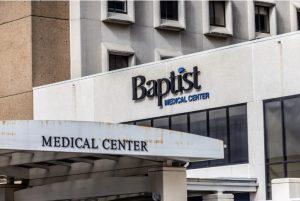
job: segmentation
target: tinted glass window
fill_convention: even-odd
[[[110,71],[124,68],[129,66],[128,63],[129,57],[127,56],[119,55],[111,53],[109,55],[109,69]]]
[[[186,114],[184,115],[172,116],[171,119],[171,129],[177,131],[188,132],[188,125],[187,120],[187,116]]]
[[[190,116],[190,133],[196,134],[204,136],[207,136],[207,113],[205,112],[198,112],[196,113],[191,113]]]
[[[288,163],[287,166],[287,177],[294,178],[300,178],[300,163]]]
[[[265,123],[267,135],[266,138],[267,142],[266,147],[267,145],[267,161],[270,162],[275,162],[282,161],[283,159],[283,152],[282,131],[282,122],[281,107],[281,103],[280,101],[277,101],[273,102],[269,102],[265,104],[265,117],[266,121]]]
[[[265,143],[267,148],[266,153],[267,174],[268,198],[271,198],[271,180],[276,178],[289,177],[300,177],[300,152],[299,148],[300,140],[300,96],[294,96],[292,97],[284,97],[273,101],[269,101],[265,103],[265,121],[266,139]]]
[[[171,128],[169,126],[169,119],[168,117],[165,117],[161,118],[153,119],[153,127],[158,128],[167,129]]]
[[[138,121],[137,120],[136,125],[140,126],[151,127],[151,120],[144,120],[142,121]]]
[[[298,11],[297,14],[297,18],[298,26],[298,30],[300,30],[300,11]]]
[[[229,108],[229,118],[230,140],[230,161],[233,163],[248,161],[248,151],[247,126],[247,114],[246,107],[244,106],[236,106],[238,107],[233,107]]]
[[[178,1],[160,1],[160,7],[161,15],[161,19],[174,20],[178,20]]]
[[[148,126],[152,124],[153,127],[175,130],[214,138],[222,140],[224,143],[224,152],[225,158],[224,160],[206,161],[189,163],[189,169],[195,168],[208,167],[232,164],[243,163],[248,162],[247,117],[247,108],[246,103],[242,105],[224,107],[220,109],[213,109],[169,116],[136,121],[134,122],[138,125]]]
[[[108,1],[108,11],[110,12],[123,13],[127,13],[127,1],[123,0],[124,1],[120,0],[118,1]]]
[[[268,7],[260,6],[256,5],[255,8],[255,24],[256,32],[270,33],[269,22],[269,9]]]
[[[220,26],[225,27],[225,2],[223,1],[210,1],[209,4],[210,23],[210,25],[215,26]]]
[[[283,101],[284,107],[284,118],[285,128],[286,146],[287,161],[294,160],[300,160],[300,98],[291,98],[293,99],[288,99]]]
[[[224,159],[220,160],[216,160],[210,161],[210,164],[214,165],[218,165],[226,163],[228,159],[228,153],[227,142],[228,144],[227,135],[227,124],[226,113],[226,109],[219,109],[217,110],[213,110],[209,112],[209,131],[210,137],[222,140],[224,143]]]

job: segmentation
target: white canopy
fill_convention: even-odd
[[[154,160],[161,160],[196,161],[212,159],[219,159],[223,158],[223,145],[222,141],[210,138],[192,134],[162,129],[120,124],[115,124],[95,122],[59,121],[46,121],[31,120],[27,121],[2,121],[0,124],[0,150],[38,151],[64,152],[81,153],[87,153],[124,156],[133,156],[150,158]]]

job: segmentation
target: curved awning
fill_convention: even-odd
[[[88,153],[110,155],[143,157],[150,158],[154,160],[175,160],[187,162],[214,159],[219,159],[223,158],[223,142],[219,140],[192,134],[155,128],[144,127],[131,125],[94,122],[64,121],[19,120],[14,121],[2,121],[0,124],[0,150],[44,151],[59,152],[84,153]]]

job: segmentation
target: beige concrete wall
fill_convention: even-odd
[[[32,87],[64,80],[69,79],[70,75],[69,48],[69,7],[68,2],[56,1],[51,2],[41,1],[36,2],[24,1],[0,1],[0,73],[1,77],[0,82],[0,120],[7,119],[33,119],[33,109]]]
[[[0,100],[0,119],[3,120],[16,120],[29,119],[33,119],[33,97],[32,92],[26,92],[28,93],[23,93],[6,97],[1,97]]]
[[[33,86],[38,86],[65,80],[70,79],[70,75],[69,32],[69,21],[49,18],[37,17],[32,17],[32,39],[33,63],[32,67],[33,79]]]
[[[27,17],[31,15],[31,2],[29,1],[0,1],[0,24],[11,22],[22,18]]]

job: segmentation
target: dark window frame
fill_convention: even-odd
[[[128,4],[127,0],[124,0],[124,10],[117,9],[116,6],[117,8],[116,4],[120,2],[123,2],[121,1],[112,1],[108,0],[107,7],[108,12],[119,13],[123,14],[127,14],[128,10],[128,5],[126,4]],[[110,2],[111,3],[113,4],[113,7],[109,7]]]
[[[175,1],[160,1],[160,19],[167,20],[179,21],[179,1],[173,0]],[[168,5],[168,4],[175,3],[176,1],[177,6],[176,4],[177,10],[176,9],[175,13],[172,13],[171,17],[170,15],[170,11],[174,12],[171,7],[173,6]],[[164,7],[166,8],[165,13],[164,15],[162,8]],[[167,4],[164,6],[161,4]]]
[[[172,115],[167,115],[154,117],[150,118],[135,120],[134,121],[122,122],[125,124],[131,124],[136,125],[136,123],[134,122],[150,120],[153,127],[153,119],[168,118],[169,122],[169,130],[171,130],[172,126],[171,118],[174,116],[187,115],[187,124],[188,133],[192,134],[194,133],[190,133],[190,114],[201,112],[205,112],[206,114],[207,137],[210,137],[209,118],[209,112],[214,110],[225,109],[226,109],[227,133],[227,139],[229,142],[230,138],[229,117],[229,109],[235,107],[241,106],[245,106],[246,108],[246,117],[247,115],[247,104],[245,103],[240,103],[242,104],[237,104],[219,107],[202,110],[193,111],[191,112],[179,113]],[[215,167],[240,164],[245,164],[249,163],[249,148],[247,145],[247,160],[246,160],[242,162],[231,162],[230,159],[231,152],[230,149],[230,142],[227,143],[228,147],[227,151],[228,153],[228,160],[226,163],[214,165],[211,165],[209,161],[205,161],[203,162],[208,164],[204,166],[201,166],[201,168],[206,167]],[[247,142],[248,144],[248,123],[247,125],[246,132]],[[200,167],[195,167],[195,168],[199,168]],[[193,169],[195,169],[194,168],[190,168]],[[196,135],[198,134],[193,134]]]
[[[255,5],[254,9],[255,19],[255,32],[262,33],[270,34],[270,7],[268,6],[259,5]],[[267,13],[267,24],[265,26],[267,27],[265,31],[261,29],[261,25],[260,21],[261,23],[260,17],[261,19],[260,10],[261,8],[266,9]],[[256,18],[258,14],[258,21],[259,25],[258,23],[257,25]],[[258,13],[257,15],[256,13],[256,9],[258,9]]]
[[[287,160],[286,136],[285,118],[284,109],[284,101],[290,99],[296,98],[300,98],[300,94],[297,95],[285,96],[277,98],[269,99],[263,101],[263,111],[264,131],[264,139],[265,159],[265,178],[266,184],[265,182],[266,189],[266,193],[267,199],[271,199],[271,196],[268,191],[269,187],[269,182],[268,184],[269,178],[269,174],[268,170],[269,166],[276,165],[282,165],[283,167],[283,173],[284,177],[288,177],[288,164],[293,163],[299,163],[300,161],[300,160]],[[275,102],[276,101],[280,101],[280,107],[282,119],[282,143],[283,161],[277,162],[269,162],[268,159],[268,133],[266,125],[267,125],[266,110],[266,104],[271,102]]]
[[[298,30],[300,30],[300,10],[297,10],[297,26],[298,24],[297,29]]]
[[[210,20],[210,25],[210,26],[225,27],[226,27],[226,2],[224,1],[209,1],[209,11],[212,9],[210,9],[211,5],[213,9],[212,8],[213,13],[211,13],[209,12],[209,16],[211,20],[211,16],[213,16],[213,21]],[[216,3],[219,3],[222,2],[224,16],[223,17],[224,21],[224,25],[218,24],[216,22],[216,14],[215,9]]]
[[[112,71],[122,69],[124,68],[129,67],[129,60],[131,55],[124,54],[116,53],[118,52],[109,51],[108,54],[108,67],[109,71]],[[111,55],[115,56],[115,62],[117,61],[117,57],[127,57],[127,65],[124,67],[115,67],[113,70],[111,67],[111,61],[110,63],[111,58],[110,57]]]

